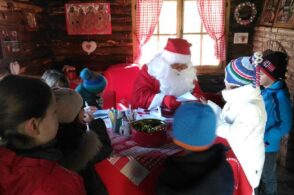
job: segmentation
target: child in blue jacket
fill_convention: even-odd
[[[261,66],[260,77],[260,85],[263,86],[262,92],[262,96],[264,100],[267,114],[267,120],[265,130],[264,140],[265,146],[265,161],[263,169],[259,190],[264,192],[258,194],[275,195],[277,191],[276,166],[277,154],[279,151],[280,141],[284,135],[286,135],[290,131],[292,123],[292,109],[291,102],[287,88],[287,87],[284,81],[287,63],[287,55],[282,52],[268,50],[264,52],[263,61],[260,65]]]
[[[92,71],[87,68],[85,68],[80,72],[80,76],[82,80],[82,82],[76,87],[75,91],[77,91],[82,97],[85,103],[86,101],[88,105],[89,106],[93,106],[99,109],[102,109],[103,104],[102,93],[105,88],[107,84],[107,82],[104,76],[98,73],[96,73]]]

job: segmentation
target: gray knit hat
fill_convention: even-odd
[[[74,121],[74,120],[78,115],[81,110],[83,104],[83,100],[79,93],[78,93],[71,89],[65,88],[55,88],[53,90],[56,100],[57,116],[60,123],[70,123]]]

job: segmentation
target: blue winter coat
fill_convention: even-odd
[[[265,144],[265,152],[279,152],[280,141],[282,137],[290,131],[292,123],[292,107],[290,98],[286,87],[284,81],[277,81],[269,87],[262,90],[262,94],[265,104],[267,115],[267,120],[265,130],[265,134],[264,138]]]

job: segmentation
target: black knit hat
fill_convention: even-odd
[[[279,78],[285,79],[285,74],[287,70],[288,57],[287,54],[284,53],[279,51],[273,51],[275,52],[271,52],[263,56],[263,62],[260,64],[261,68],[265,74],[266,74],[271,78],[274,80],[276,80],[281,79]]]

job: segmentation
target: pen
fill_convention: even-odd
[[[88,103],[87,102],[86,100],[85,102],[85,106],[84,110],[86,113],[89,107]],[[90,131],[90,128],[88,123],[86,123],[87,128],[86,131]],[[87,114],[88,114],[88,113],[87,112]]]

